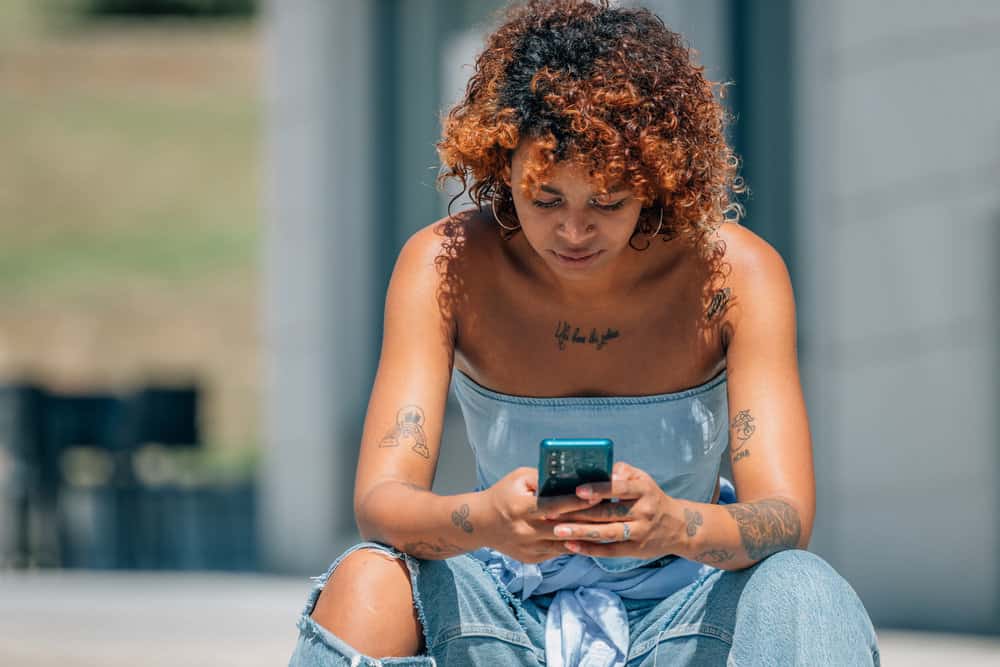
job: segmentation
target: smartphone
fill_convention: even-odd
[[[545,497],[564,495],[575,495],[576,486],[590,482],[610,482],[613,463],[613,441],[607,438],[548,438],[540,441],[538,497]]]

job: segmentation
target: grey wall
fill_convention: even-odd
[[[803,375],[813,428],[820,506],[814,544],[855,586],[878,625],[998,632],[1000,500],[995,480],[1000,467],[998,324],[1000,224],[1000,91],[995,84],[1000,63],[1000,4],[986,1],[938,3],[805,0],[797,5],[796,42],[796,216],[801,280],[798,301],[803,340]]]

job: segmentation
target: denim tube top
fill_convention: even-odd
[[[555,397],[531,397],[503,394],[484,387],[456,368],[453,372],[451,385],[463,413],[469,442],[476,460],[477,492],[488,488],[518,466],[537,467],[540,441],[546,438],[610,438],[614,444],[614,459],[644,470],[652,476],[667,495],[702,503],[711,502],[720,468],[722,455],[729,443],[727,386],[725,369],[705,384],[676,392],[638,396]],[[609,572],[622,572],[647,565],[661,559],[591,557],[600,568]]]

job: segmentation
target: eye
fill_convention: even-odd
[[[613,211],[621,209],[624,205],[627,198],[614,203],[615,204],[604,205],[594,202],[596,207],[603,210],[608,211]]]
[[[553,208],[559,204],[560,200],[545,201],[537,200],[533,200],[533,205],[539,208]]]

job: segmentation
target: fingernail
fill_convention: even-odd
[[[578,488],[578,493],[580,496],[585,498],[590,496],[592,493],[592,488],[587,486]]]
[[[579,550],[579,546],[574,542],[566,542],[565,545],[569,550],[573,551],[577,551]]]
[[[556,526],[553,533],[557,536],[569,536],[572,532],[570,528],[565,526]]]

